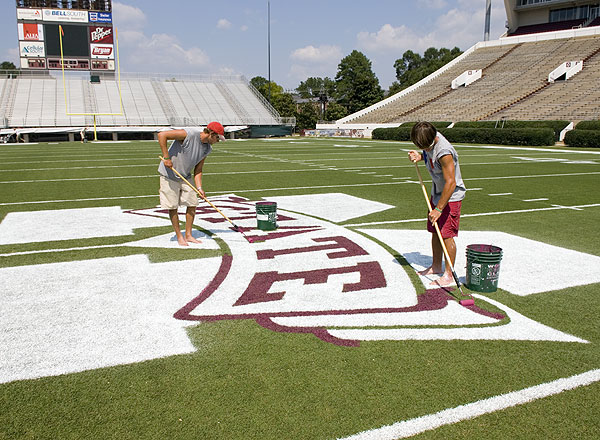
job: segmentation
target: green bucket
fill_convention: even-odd
[[[499,273],[502,256],[502,249],[496,246],[481,244],[467,245],[467,253],[466,281],[465,286],[472,290],[480,292],[494,292],[497,290]]]
[[[266,231],[273,230],[277,229],[277,203],[265,201],[266,202],[256,202],[256,209],[257,225],[258,229]]]

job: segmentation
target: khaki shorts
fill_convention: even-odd
[[[180,206],[193,207],[198,206],[198,197],[196,192],[185,183],[183,181],[179,182],[168,179],[161,175],[160,178],[160,188],[159,192],[161,209],[176,209]]]

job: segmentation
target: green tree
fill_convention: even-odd
[[[402,87],[398,81],[394,81],[390,86],[388,92],[387,91],[387,96],[390,96],[395,94],[402,90]]]
[[[324,117],[325,120],[330,121],[336,121],[348,115],[347,109],[343,106],[334,102],[330,102],[327,106]]]
[[[310,77],[305,80],[307,81],[302,81],[296,90],[301,98],[319,98],[323,91],[327,97],[333,97],[335,94],[336,85],[334,81],[327,77],[323,78],[317,77]]]
[[[297,117],[296,106],[293,97],[290,93],[282,93],[272,98],[272,103],[273,107],[277,110],[281,117]]]
[[[396,93],[416,83],[437,70],[458,56],[462,53],[458,47],[451,49],[444,48],[438,49],[431,47],[424,52],[423,57],[410,50],[405,51],[402,58],[396,60],[394,66],[398,82],[394,82],[390,88],[390,93]]]
[[[269,81],[261,76],[256,76],[250,80],[250,84],[252,84],[268,101],[269,97]],[[272,81],[270,83],[270,96],[272,102],[277,95],[284,93],[284,88]]]
[[[0,65],[0,70],[15,70],[17,69],[14,63],[7,61],[3,61]]]
[[[335,78],[336,86],[336,94],[337,102],[347,108],[350,113],[356,112],[383,99],[383,92],[380,86],[379,81],[373,72],[371,62],[365,55],[355,49],[351,54],[342,59],[338,66],[338,71]]]
[[[298,130],[307,129],[312,129],[316,128],[316,124],[318,120],[318,112],[313,103],[308,102],[300,105],[298,113],[296,117],[297,118],[296,123]]]

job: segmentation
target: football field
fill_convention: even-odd
[[[597,439],[600,435],[600,325],[600,240],[597,229],[600,206],[600,150],[457,145],[462,175],[468,190],[462,206],[456,272],[463,283],[468,275],[467,245],[488,243],[503,249],[496,292],[462,289],[475,298],[475,307],[460,307],[458,290],[445,291],[428,286],[434,279],[416,274],[431,263],[430,236],[425,230],[426,207],[414,165],[406,158],[412,144],[370,139],[292,138],[233,140],[216,144],[204,167],[203,185],[209,200],[255,241],[251,243],[205,202],[198,206],[194,234],[202,243],[183,248],[177,245],[167,213],[158,206],[158,143],[150,141],[0,145],[0,439],[504,439]],[[277,230],[257,229],[256,201],[277,201]],[[428,189],[432,185],[423,163],[419,164]]]

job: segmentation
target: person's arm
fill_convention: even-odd
[[[171,130],[169,131],[163,131],[158,133],[158,139],[159,145],[161,149],[163,158],[165,159],[164,162],[165,166],[172,168],[173,164],[169,155],[167,141],[170,140],[177,140],[184,141],[188,133],[184,130]]]
[[[455,165],[452,156],[450,154],[442,156],[438,161],[441,165],[445,183],[442,192],[440,199],[437,204],[432,210],[429,215],[430,222],[435,223],[441,215],[441,213],[448,203],[456,187],[455,172]]]
[[[194,182],[195,180],[196,187],[200,193],[201,193],[203,198],[205,197],[205,193],[202,188],[202,172],[205,159],[201,159],[203,160],[197,164],[194,169]]]

